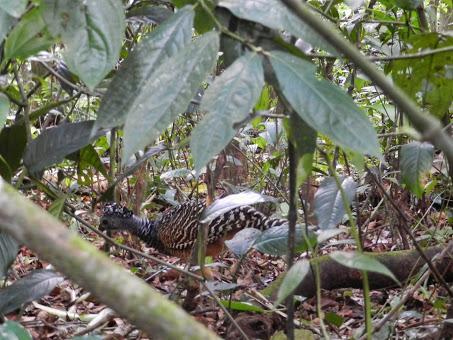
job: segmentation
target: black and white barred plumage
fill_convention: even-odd
[[[176,207],[167,210],[158,218],[154,221],[136,216],[128,209],[114,203],[106,204],[103,211],[100,228],[106,230],[127,230],[136,235],[150,246],[165,254],[180,256],[189,253],[196,242],[200,216],[205,208],[205,201],[190,200]],[[251,206],[239,206],[215,218],[208,223],[208,235],[207,240],[208,246],[224,239],[230,238],[237,232],[245,228],[255,228],[263,230],[274,226],[286,224],[287,220],[270,218]]]

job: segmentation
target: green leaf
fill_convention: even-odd
[[[205,34],[194,41],[186,48],[162,63],[153,74],[152,78],[146,80],[142,89],[130,106],[130,113],[127,117],[124,129],[124,142],[123,159],[127,160],[134,153],[154,141],[163,130],[180,114],[185,110],[202,82],[215,65],[219,46],[219,38],[217,32],[211,32]]]
[[[2,10],[0,8],[0,44],[2,43],[4,39],[7,35],[10,29],[13,25],[15,21],[15,18],[11,16]]]
[[[434,155],[434,146],[426,142],[422,142],[415,141],[401,146],[400,157],[400,166],[403,183],[419,198],[423,195],[423,187],[420,182],[420,177],[431,169]]]
[[[11,181],[12,173],[11,169],[9,165],[0,153],[0,177],[2,177],[5,181],[9,182]]]
[[[308,260],[299,260],[292,266],[286,274],[280,286],[277,294],[277,298],[275,302],[275,306],[279,304],[287,298],[299,285],[305,277],[310,271],[310,264]]]
[[[120,54],[125,27],[125,19],[123,6],[121,1],[113,0],[92,0],[88,1],[78,0],[69,1],[49,0],[43,0],[42,15],[53,36],[61,36],[62,40],[66,47],[65,60],[70,70],[79,77],[91,90],[107,75],[117,62]]]
[[[12,176],[19,166],[24,152],[27,141],[25,126],[23,123],[19,125],[14,125],[7,127],[3,128],[0,133],[0,155],[3,159],[8,164],[10,176]],[[4,176],[7,175],[3,172],[0,175]],[[0,171],[3,171],[2,168],[0,168]]]
[[[195,10],[195,15],[194,26],[197,32],[201,34],[205,33],[213,29],[215,24],[211,17],[201,5],[199,5],[197,0],[172,0],[176,7],[180,8],[187,5],[193,5],[198,4]],[[205,0],[205,3],[213,12],[215,8],[215,5],[213,1],[209,0]]]
[[[34,270],[34,271],[15,282],[11,285],[0,290],[0,314],[7,314],[19,308],[23,304],[36,300],[50,293],[57,284],[61,283],[64,279],[60,274],[50,270]]]
[[[317,131],[312,128],[297,114],[291,114],[290,117],[283,120],[284,125],[288,138],[294,146],[298,160],[297,173],[297,184],[301,185],[310,174],[312,170],[313,156],[316,147]]]
[[[145,3],[136,7],[129,9],[126,14],[127,18],[139,17],[146,18],[147,23],[159,24],[163,22],[173,15],[173,11],[168,8]]]
[[[257,238],[253,247],[259,251],[268,254],[278,256],[284,255],[287,253],[288,235],[288,225],[282,225],[267,229]],[[296,232],[295,243],[297,252],[302,252],[307,251],[308,248],[307,239],[313,247],[316,243],[316,236],[311,233],[307,236],[305,236],[305,231],[301,225],[296,225]]]
[[[75,152],[90,143],[99,136],[91,136],[91,131],[94,121],[83,121],[85,122],[63,124],[55,128],[45,130],[38,137],[28,144],[24,157],[24,163],[31,173],[36,173],[44,169],[48,166],[55,164],[63,160],[65,156]]]
[[[421,0],[395,0],[396,5],[401,8],[407,10],[414,10],[423,4],[423,1]]]
[[[190,7],[185,7],[162,24],[150,34],[144,37],[121,65],[102,100],[99,111],[97,120],[95,124],[94,131],[100,128],[111,128],[124,124],[127,116],[131,111],[132,104],[142,92],[146,92],[145,97],[150,94],[145,86],[149,80],[154,78],[154,74],[158,66],[164,61],[184,48],[191,41],[194,12]]]
[[[246,2],[234,0],[221,0],[218,5],[227,8],[236,16],[240,18],[259,23],[267,27],[280,31],[284,30],[312,45],[326,50],[334,54],[336,53],[333,47],[328,43],[314,30],[290,11],[283,3],[278,0],[247,0]]]
[[[227,308],[235,311],[252,312],[263,313],[264,311],[261,307],[245,302],[234,301],[226,300],[220,300],[221,303]]]
[[[8,320],[6,322],[0,325],[0,339],[28,340],[32,340],[32,338],[28,331],[20,324],[16,322]]]
[[[64,197],[60,197],[54,200],[50,206],[48,210],[49,213],[55,217],[58,218],[60,217],[62,212],[63,212],[65,202],[67,197],[65,195]]]
[[[11,16],[17,18],[19,18],[24,12],[26,8],[28,1],[29,0],[0,0],[0,10],[2,10],[7,13]]]
[[[325,314],[325,318],[326,322],[337,327],[339,327],[343,324],[344,320],[345,319],[336,313],[332,312],[326,312]]]
[[[17,255],[18,249],[19,251],[19,246],[16,240],[10,235],[0,231],[0,279],[2,279],[6,276],[8,269],[15,259]]]
[[[2,93],[0,93],[0,131],[1,131],[6,122],[8,113],[9,113],[9,109],[10,105],[8,97]]]
[[[264,84],[264,79],[263,68],[260,56],[255,53],[249,52],[238,59],[219,76],[206,91],[203,97],[200,107],[200,111],[209,113],[208,115],[195,129],[192,133],[191,148],[194,157],[195,169],[197,173],[208,163],[211,158],[224,149],[236,133],[237,129],[233,127],[233,124],[241,121],[248,116],[259,97]]]
[[[392,272],[380,262],[374,258],[368,255],[356,252],[352,252],[336,251],[329,255],[332,259],[344,266],[354,269],[365,271],[373,272],[381,274],[391,278],[398,284],[400,284],[399,282]]]
[[[253,228],[245,228],[234,235],[234,237],[230,240],[226,240],[224,243],[233,254],[240,258],[246,255],[252,247],[256,240],[262,233],[260,230]]]
[[[109,178],[109,175],[106,168],[102,162],[99,155],[91,144],[86,145],[88,146],[83,147],[80,151],[79,166],[81,169],[85,169],[89,166],[91,166],[102,174],[105,178]]]
[[[341,193],[334,178],[328,177],[322,181],[315,195],[314,210],[318,220],[319,227],[324,230],[334,228],[340,223],[345,213],[345,208]],[[352,204],[353,199],[354,199],[357,186],[352,177],[340,177],[340,183],[345,193],[348,204]]]
[[[340,145],[355,151],[376,156],[380,155],[379,146],[376,133],[372,125],[364,113],[360,110],[349,96],[336,86],[324,80],[319,80],[315,77],[313,64],[309,62],[280,51],[272,51],[270,59],[272,66],[277,77],[281,93],[303,120],[314,129],[326,135]]]
[[[34,8],[23,16],[19,22],[12,30],[6,39],[4,48],[5,60],[13,58],[25,58],[42,50],[46,50],[54,42],[47,30],[46,24],[42,18],[38,8]]]
[[[253,204],[268,202],[276,202],[275,198],[258,193],[250,191],[247,191],[236,194],[229,195],[216,201],[204,210],[200,218],[200,223],[207,223],[235,208],[242,206],[255,205]]]

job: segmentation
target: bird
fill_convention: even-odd
[[[111,230],[125,230],[137,236],[149,246],[163,254],[187,259],[190,255],[197,238],[198,229],[200,224],[199,219],[205,207],[205,201],[192,199],[163,212],[161,216],[154,220],[138,216],[124,206],[116,203],[105,203],[99,226],[100,231]],[[206,255],[216,257],[221,253],[224,247],[224,241],[233,238],[236,233],[245,228],[254,228],[262,230],[289,223],[286,219],[271,218],[251,206],[239,206],[220,215],[208,222],[207,244]]]

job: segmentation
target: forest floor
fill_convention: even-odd
[[[239,260],[226,250],[219,258],[214,259],[210,266],[213,283],[211,287],[222,300],[245,302],[234,307],[231,313],[251,338],[269,338],[274,334],[280,334],[285,327],[284,309],[272,310],[272,302],[259,293],[285,271],[285,261],[281,258],[252,251],[241,264],[235,274]],[[21,310],[7,315],[8,319],[18,321],[29,330],[34,339],[65,339],[86,333],[87,327],[106,307],[80,287],[69,280],[65,280],[47,296],[36,303],[30,303]],[[442,288],[426,283],[412,295],[390,325],[399,339],[431,338],[440,328],[445,317],[447,298]],[[363,293],[358,289],[340,289],[322,292],[321,307],[327,322],[327,330],[333,339],[348,339],[364,328]],[[183,281],[154,262],[111,247],[110,256],[112,260],[143,279],[167,297],[181,303],[185,293]],[[241,337],[224,312],[207,292],[202,290],[195,299],[196,307],[189,312],[199,321],[224,338],[233,339]],[[364,228],[365,250],[377,252],[395,250],[398,237],[390,230],[385,214],[378,214]],[[113,313],[89,334],[99,335],[104,339],[147,339],[146,335]],[[320,327],[315,298],[304,299],[299,297],[296,308],[296,320],[305,328],[315,333],[304,333],[303,338],[318,338]],[[378,321],[397,303],[404,293],[402,288],[371,291],[373,315]],[[11,282],[35,269],[48,268],[50,264],[41,260],[27,248],[22,247],[8,278]],[[347,250],[353,248],[349,235],[341,234],[321,247],[321,254],[327,254],[335,250]],[[79,226],[79,231],[99,249],[103,248],[104,240]],[[184,266],[177,258],[164,256],[142,245],[142,251],[168,262]],[[91,225],[97,225],[97,215],[87,211],[79,215]],[[450,228],[444,217],[434,211],[437,229]],[[127,234],[115,234],[116,241],[128,244],[131,240]],[[46,208],[49,203],[44,199],[36,203]]]

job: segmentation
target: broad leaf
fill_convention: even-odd
[[[88,1],[78,0],[69,1],[49,0],[43,0],[42,14],[53,36],[61,36],[62,40],[66,46],[65,60],[70,70],[81,78],[89,88],[94,88],[107,74],[114,66],[118,60],[125,28],[124,10],[121,1],[113,0],[92,0]]]
[[[420,177],[431,169],[434,155],[434,149],[433,145],[425,142],[414,141],[401,147],[400,156],[400,166],[403,183],[419,198],[423,195],[423,188],[420,182]]]
[[[200,221],[202,223],[207,223],[235,208],[242,206],[252,205],[257,203],[270,202],[275,202],[275,198],[254,192],[250,191],[247,191],[236,194],[229,195],[216,201],[204,210],[201,216]]]
[[[192,133],[191,148],[194,157],[195,169],[198,172],[208,163],[210,159],[226,147],[236,133],[237,129],[233,127],[234,123],[240,122],[247,117],[260,96],[264,83],[264,77],[261,57],[255,53],[249,52],[238,59],[219,76],[206,91],[202,100],[200,111],[208,113],[208,117],[199,124]]]
[[[0,280],[6,276],[8,269],[15,259],[17,255],[18,249],[19,251],[19,246],[16,240],[10,235],[0,231]]]
[[[172,0],[176,7],[180,8],[186,5],[199,5],[195,7],[195,12],[194,27],[199,34],[206,33],[214,28],[214,21],[204,8],[199,4],[197,0]],[[209,7],[212,12],[214,12],[215,6],[215,1],[209,0],[205,0],[205,4]]]
[[[288,225],[282,225],[267,229],[257,238],[253,246],[254,248],[263,253],[279,256],[287,254],[288,236]],[[310,232],[308,236],[305,236],[305,231],[301,225],[296,225],[296,232],[295,243],[297,252],[303,252],[308,250],[307,239],[313,248],[316,243],[316,236]]]
[[[229,309],[236,311],[251,312],[259,313],[263,313],[264,311],[261,307],[254,305],[250,303],[237,301],[223,300],[221,300],[222,305],[223,305]]]
[[[322,229],[328,229],[335,228],[341,221],[345,213],[344,202],[340,191],[334,178],[330,177],[324,179],[321,183],[315,195],[314,210],[318,220],[319,227]],[[347,204],[350,205],[355,197],[356,187],[357,186],[352,177],[343,177],[339,179],[347,200]]]
[[[154,78],[153,74],[161,63],[178,52],[191,41],[192,33],[192,27],[194,12],[189,6],[181,10],[140,41],[135,49],[130,53],[128,58],[122,63],[117,73],[110,84],[107,92],[102,100],[97,119],[94,129],[115,127],[124,124],[127,116],[131,111],[132,104],[141,93],[145,92],[145,96],[151,95],[147,87],[147,81]]]
[[[15,18],[11,16],[4,11],[0,9],[0,44],[2,43],[4,39],[7,35],[10,29],[14,23],[15,22]]]
[[[279,304],[289,296],[298,286],[309,272],[310,268],[310,264],[308,260],[299,260],[292,266],[286,274],[279,288],[277,295],[277,299],[275,305]]]
[[[106,168],[102,162],[99,155],[91,144],[89,144],[82,148],[79,153],[79,169],[85,169],[91,166],[102,174],[106,178],[110,177]]]
[[[7,60],[13,58],[25,58],[42,50],[46,50],[54,42],[47,30],[46,24],[42,18],[38,8],[35,8],[25,14],[16,26],[12,30],[9,34],[5,42],[4,51],[6,61]]]
[[[252,247],[256,240],[262,233],[260,230],[253,228],[246,228],[235,234],[235,236],[230,240],[225,240],[225,244],[233,254],[240,258],[241,257],[245,256]]]
[[[270,60],[278,81],[281,93],[303,120],[314,129],[326,135],[339,145],[358,152],[375,156],[380,156],[379,146],[376,133],[372,125],[364,113],[360,110],[349,96],[338,87],[325,80],[318,80],[314,73],[314,64],[280,51],[272,51]]]
[[[2,10],[7,13],[11,16],[17,18],[21,16],[24,12],[26,8],[28,1],[29,0],[0,0],[0,10]]]
[[[63,160],[65,156],[70,154],[80,149],[93,141],[98,136],[90,137],[91,131],[94,121],[84,121],[84,122],[64,124],[54,128],[43,131],[38,137],[28,144],[24,157],[24,163],[31,173],[36,173],[44,169],[48,166],[55,164]]]
[[[332,259],[344,266],[354,269],[378,273],[389,277],[399,284],[399,282],[392,272],[385,266],[380,262],[374,258],[370,256],[365,254],[361,254],[357,252],[352,252],[336,251],[329,255]]]
[[[35,270],[7,287],[0,290],[0,314],[7,314],[19,308],[23,304],[39,299],[52,291],[56,285],[62,282],[64,278],[54,271],[48,270]]]
[[[2,93],[0,93],[0,132],[4,126],[6,122],[7,116],[9,112],[9,100],[7,96]]]
[[[163,22],[173,15],[173,11],[165,7],[158,6],[149,4],[145,4],[138,7],[135,7],[127,11],[126,16],[127,18],[131,18],[138,17],[145,19],[146,22],[149,23],[159,24]]]
[[[32,338],[28,331],[23,327],[20,323],[8,320],[6,322],[0,325],[0,339],[23,340],[32,340]]]
[[[0,155],[4,159],[0,163],[4,161],[8,164],[8,171],[11,177],[19,166],[22,158],[27,141],[25,126],[23,123],[19,125],[14,125],[7,127],[3,128],[0,133]],[[0,166],[0,175],[5,177],[7,179],[7,174],[3,172],[4,168]]]
[[[312,128],[297,114],[291,114],[289,118],[284,119],[284,126],[289,140],[294,146],[298,160],[297,173],[297,182],[298,186],[302,184],[311,173],[313,161],[313,156],[316,146],[317,136],[317,132]]]
[[[60,218],[61,214],[63,211],[65,202],[67,197],[65,196],[61,197],[60,197],[54,200],[48,209],[48,212],[52,215],[57,218]]]
[[[123,159],[127,160],[134,153],[154,141],[163,130],[180,114],[185,110],[202,82],[215,65],[219,46],[219,38],[217,32],[211,32],[205,34],[194,41],[186,48],[164,62],[155,70],[152,77],[146,80],[141,91],[130,106],[130,113],[127,117],[124,129],[124,146]]]
[[[249,0],[245,1],[229,0],[220,0],[219,6],[227,8],[236,16],[240,18],[259,23],[263,25],[280,31],[284,30],[301,39],[315,47],[320,47],[334,54],[336,50],[328,43],[314,30],[296,16],[279,0]]]

